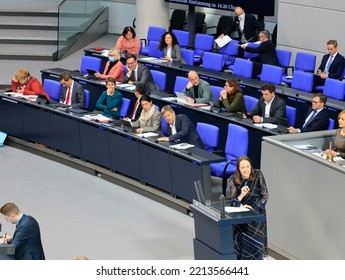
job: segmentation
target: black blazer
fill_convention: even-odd
[[[153,77],[148,67],[143,64],[139,63],[138,62],[137,75],[137,81],[134,81],[133,84],[136,85],[139,83],[145,84],[147,90],[159,90],[158,86],[155,83],[153,79]],[[127,73],[124,77],[123,82],[124,83],[128,83],[129,79],[130,81],[130,75],[129,77]]]
[[[326,109],[324,107],[314,118],[306,127],[300,129],[302,133],[303,132],[308,132],[315,131],[326,130],[328,129],[329,121],[329,117]],[[312,110],[311,106],[308,110],[308,112],[301,126],[303,126],[303,125],[308,117]]]
[[[286,106],[285,101],[280,98],[276,95],[271,105],[270,110],[269,118],[264,118],[265,112],[265,107],[266,105],[264,101],[263,97],[260,98],[255,107],[251,110],[250,114],[254,116],[254,115],[258,115],[262,117],[263,117],[263,123],[270,123],[277,124],[276,116],[277,117],[287,118],[286,117]]]
[[[251,47],[247,46],[244,50],[250,53],[258,53],[259,55],[260,56],[251,59],[251,61],[254,61],[259,62],[263,64],[267,64],[279,66],[279,61],[277,56],[275,47],[271,41],[269,40],[263,42],[256,48]]]
[[[329,78],[338,79],[342,78],[342,74],[344,70],[345,66],[345,60],[343,56],[341,54],[337,53],[330,66],[328,76]],[[329,54],[323,56],[321,63],[318,69],[319,70],[320,70],[323,72],[326,66],[328,60],[330,56]]]
[[[132,121],[137,121],[139,118],[141,114],[142,109],[141,102],[141,97],[139,100],[139,104],[134,116],[132,119]],[[129,118],[132,117],[133,112],[134,108],[133,106],[133,109],[130,115],[129,114]]]
[[[172,134],[171,128],[169,124],[167,124],[167,129],[169,136],[169,140],[170,142],[175,141],[179,139],[181,143],[182,142],[188,143],[194,145],[195,147],[204,148],[204,145],[194,125],[191,121],[187,116],[183,114],[178,114],[180,115],[176,115],[175,122],[176,131],[177,133],[173,135]]]
[[[258,33],[264,29],[263,23],[262,23],[256,19],[256,17],[251,14],[247,13],[245,13],[244,25],[243,34],[247,41],[253,42],[258,41]],[[224,31],[224,34],[230,36],[232,32],[237,31],[238,31],[240,40],[242,37],[242,33],[239,27],[239,20],[238,16],[235,16],[232,26],[228,28]]]

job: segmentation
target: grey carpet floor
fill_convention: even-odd
[[[178,260],[190,260],[194,259],[192,242],[194,235],[194,227],[192,218],[156,202],[99,178],[82,172],[69,167],[15,148],[5,146],[0,148],[0,177],[1,182],[0,193],[0,205],[9,202],[15,202],[24,213],[31,215],[37,219],[41,228],[42,240],[47,259],[54,260],[69,260],[79,255],[83,255],[95,260],[130,260],[137,259],[146,260],[150,259],[159,260],[173,259]],[[0,216],[2,231],[12,235],[15,227]]]

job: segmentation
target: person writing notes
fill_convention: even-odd
[[[177,142],[186,143],[196,146],[194,147],[204,148],[204,145],[194,125],[188,117],[184,114],[180,114],[176,115],[174,111],[170,105],[165,105],[161,110],[162,115],[165,119],[167,123],[167,129],[169,136],[167,137],[161,137],[157,139],[158,141],[169,142]]]
[[[4,215],[5,219],[9,222],[16,225],[16,228],[13,237],[6,234],[0,239],[0,243],[4,243],[11,244],[15,246],[15,252],[14,259],[19,260],[45,260],[45,256],[42,245],[39,225],[37,221],[32,217],[21,212],[16,204],[10,202],[3,205],[0,209],[0,213]]]
[[[116,43],[115,48],[119,50],[122,53],[130,53],[138,55],[140,50],[140,40],[136,37],[136,33],[134,29],[130,26],[126,26],[128,27],[125,27],[121,35],[118,39]]]
[[[343,110],[339,113],[338,118],[339,129],[337,130],[336,131],[336,136],[333,147],[334,147],[334,150],[328,149],[324,152],[326,152],[326,154],[330,154],[334,157],[339,156],[343,158],[345,158],[345,110]]]
[[[230,186],[230,205],[234,207],[242,206],[253,210],[266,216],[266,211],[265,207],[269,197],[265,179],[261,171],[253,168],[251,161],[247,156],[242,156],[238,158],[235,173],[229,178]],[[252,222],[244,224],[234,225],[234,247],[238,260],[262,260],[266,254],[267,242],[267,228],[266,219],[262,222]]]

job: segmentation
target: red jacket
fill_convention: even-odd
[[[36,95],[36,93],[39,93],[44,95],[49,99],[50,99],[49,95],[46,93],[40,81],[35,78],[31,76],[27,83],[23,85],[18,82],[16,82],[12,80],[12,90],[13,92],[17,92],[17,88],[23,88],[24,86],[24,95]]]

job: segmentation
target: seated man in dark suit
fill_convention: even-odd
[[[302,128],[300,129],[292,127],[288,128],[289,133],[293,134],[303,132],[309,132],[314,131],[327,130],[329,123],[329,117],[327,113],[327,108],[326,110],[325,105],[327,100],[327,96],[322,93],[316,93],[313,95],[312,102],[312,107],[310,107],[308,111],[305,119],[303,122]]]
[[[284,100],[275,95],[275,85],[267,83],[261,86],[262,96],[259,100],[255,107],[250,111],[250,115],[254,117],[253,118],[254,123],[270,123],[277,124],[276,117],[286,118],[286,105]],[[246,118],[245,114],[243,118]]]
[[[70,105],[75,108],[84,108],[85,104],[85,92],[83,86],[81,85],[77,82],[73,80],[72,75],[71,73],[67,71],[63,71],[60,76],[60,83],[63,85],[61,93],[59,102],[68,105]]]
[[[126,63],[128,71],[126,75],[124,76],[123,83],[133,84],[136,85],[139,83],[141,83],[145,85],[147,91],[154,90],[159,90],[159,88],[155,83],[152,75],[148,67],[143,64],[139,63],[138,63],[136,55],[132,54],[127,54],[126,57]]]
[[[321,63],[317,71],[318,76],[314,76],[314,86],[323,86],[325,83],[326,78],[340,79],[342,76],[345,66],[345,60],[343,56],[339,53],[338,52],[338,44],[336,40],[329,40],[327,43],[328,54],[323,56]]]
[[[195,147],[204,148],[204,145],[194,125],[191,121],[186,115],[182,114],[176,115],[174,111],[170,105],[166,105],[161,109],[161,113],[167,122],[167,130],[170,137],[161,137],[156,140],[160,141],[169,142],[177,141],[194,145]]]
[[[6,243],[10,244],[15,245],[15,253],[14,258],[17,260],[45,260],[45,257],[41,240],[40,230],[39,225],[36,220],[32,217],[24,214],[20,212],[19,208],[13,203],[5,203],[0,209],[0,213],[4,215],[7,221],[11,223],[16,225],[15,231],[12,237],[6,234],[0,239],[0,243]]]
[[[139,119],[142,110],[141,101],[141,97],[146,94],[146,88],[144,84],[138,83],[134,91],[135,96],[137,99],[132,111],[129,117],[127,117],[133,121],[135,121]]]
[[[241,48],[250,53],[255,53],[260,54],[256,57],[250,59],[253,63],[253,72],[252,77],[255,78],[261,73],[263,64],[268,64],[272,65],[279,66],[279,61],[277,56],[275,47],[271,41],[270,40],[270,33],[266,30],[259,32],[259,41],[261,42],[259,46],[255,48],[256,47],[250,47],[245,44],[240,45]]]

